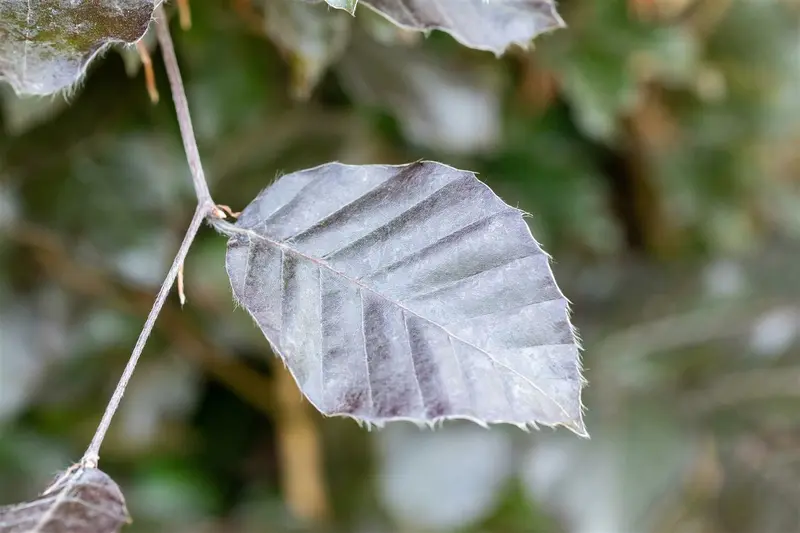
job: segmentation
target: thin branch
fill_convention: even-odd
[[[198,203],[207,207],[209,214],[216,212],[203,170],[194,133],[190,114],[178,63],[169,29],[168,19],[161,4],[155,11],[155,27],[170,84],[180,130],[187,159],[190,169]]]
[[[199,204],[195,211],[191,222],[184,238],[156,298],[128,362],[117,386],[107,406],[104,414],[94,436],[81,461],[85,467],[96,467],[99,457],[99,450],[112,419],[119,405],[134,371],[147,340],[150,334],[186,256],[201,225],[207,215],[207,208]]]
[[[82,466],[96,467],[99,460],[99,449],[122,398],[158,316],[177,276],[182,272],[184,260],[204,219],[208,218],[224,218],[225,214],[215,206],[204,175],[190,116],[188,105],[166,15],[161,4],[155,11],[157,35],[169,80],[182,139],[191,173],[198,204],[187,232],[152,307],[129,360],[92,440],[81,461]],[[181,287],[181,296],[183,301],[183,287]]]

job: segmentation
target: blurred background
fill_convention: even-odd
[[[474,171],[508,202],[530,212],[533,233],[553,256],[556,277],[571,302],[584,347],[586,421],[592,440],[581,440],[565,430],[531,432],[450,422],[434,433],[403,423],[368,432],[347,419],[324,419],[310,408],[245,312],[235,308],[224,268],[225,239],[204,229],[186,262],[186,308],[173,295],[162,314],[103,448],[101,466],[123,487],[134,522],[125,532],[230,533],[325,531],[364,533],[478,532],[483,533],[786,533],[800,531],[800,6],[799,0],[562,0],[558,6],[569,27],[539,38],[531,51],[513,50],[501,58],[461,46],[446,34],[403,33],[363,7],[354,19],[319,5],[287,10],[286,1],[194,0],[191,30],[172,24],[204,165],[215,199],[239,211],[278,175],[334,160],[350,163],[402,163],[425,157]],[[31,498],[61,469],[81,458],[194,209],[195,201],[155,36],[146,35],[161,103],[151,104],[136,48],[112,50],[93,65],[85,82],[68,97],[17,99],[6,85],[0,92],[0,504]]]

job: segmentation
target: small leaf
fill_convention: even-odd
[[[286,55],[292,69],[292,92],[294,97],[301,100],[307,99],[326,71],[344,52],[349,41],[352,18],[343,13],[332,12],[322,3],[317,4],[292,0],[267,0],[264,4],[265,18],[265,32],[270,38]]]
[[[489,51],[501,56],[510,45],[517,44],[526,48],[537,35],[566,26],[558,14],[553,0],[362,0],[362,2],[399,26],[408,29],[420,31],[440,30],[449,33],[460,43],[471,48]]]
[[[0,80],[6,80],[18,94],[52,94],[73,85],[81,76],[92,59],[106,46],[115,42],[135,43],[144,33],[152,17],[155,0],[97,0],[90,2],[66,2],[62,0],[0,0]]]
[[[260,194],[245,210],[235,225],[217,224],[230,235],[226,265],[236,299],[247,309],[294,376],[307,398],[325,415],[343,415],[374,424],[400,419],[430,424],[445,419],[459,418],[486,423],[563,425],[585,436],[581,415],[579,353],[564,297],[553,279],[548,257],[532,237],[521,212],[507,205],[471,173],[433,162],[421,162],[402,166],[329,164],[284,176]]]
[[[123,496],[117,484],[106,474],[95,468],[80,468],[68,474],[45,494],[33,501],[8,506],[0,507],[0,533],[115,533],[130,520]]]

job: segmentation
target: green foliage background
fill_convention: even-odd
[[[351,41],[341,57],[327,57],[325,48],[290,48],[292,26],[284,25],[280,50],[262,10],[242,1],[194,0],[190,32],[172,24],[207,176],[216,200],[240,210],[279,174],[335,160],[351,163],[401,163],[424,157],[475,171],[507,201],[530,212],[534,233],[553,256],[556,276],[571,301],[585,350],[588,442],[549,429],[529,434],[503,428],[492,433],[455,423],[434,434],[404,427],[369,433],[347,420],[324,420],[304,404],[244,311],[234,309],[224,267],[225,241],[208,230],[201,235],[186,264],[187,307],[172,299],[155,332],[103,451],[102,467],[124,488],[134,520],[130,532],[236,532],[287,531],[422,532],[439,523],[444,531],[582,533],[687,532],[788,532],[800,529],[800,246],[800,4],[795,0],[565,0],[558,4],[569,28],[538,38],[532,51],[515,50],[502,57],[463,48],[444,33],[417,40],[397,33],[365,9],[358,10]],[[134,52],[108,52],[70,98],[17,99],[3,86],[0,144],[0,504],[33,497],[60,468],[81,457],[195,205],[160,57],[152,53],[161,103],[152,106]],[[313,88],[313,66],[331,61]],[[373,80],[369,98],[356,80]],[[395,42],[379,47],[376,35]]]

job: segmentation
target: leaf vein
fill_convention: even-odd
[[[454,230],[422,248],[413,251],[401,257],[389,264],[381,267],[358,279],[366,279],[373,278],[379,274],[392,270],[413,259],[429,252],[446,240],[452,238],[462,232],[468,231],[478,226],[487,222],[496,216],[500,216],[514,212],[514,208],[506,208],[506,209],[485,215],[479,219]]]
[[[370,405],[369,412],[372,413],[375,409],[371,379],[371,374],[369,362],[369,356],[367,348],[365,325],[365,319],[363,293],[361,287],[359,287],[358,292],[361,309],[361,331],[364,349],[367,389]]]
[[[519,257],[513,257],[489,268],[484,269],[480,271],[472,273],[455,280],[452,280],[438,287],[422,292],[413,294],[404,298],[400,301],[405,303],[411,300],[416,300],[425,298],[430,296],[450,289],[470,279],[484,274],[510,265],[514,263],[538,255],[533,253],[529,253]]]
[[[408,328],[407,317],[404,309],[401,313],[407,344],[415,381],[421,402],[423,414],[427,414],[429,406],[426,401],[424,393],[423,393],[416,362],[414,357],[413,348],[411,341],[410,333]]]
[[[568,419],[572,418],[568,411],[556,400],[529,378],[493,357],[488,351],[456,335],[443,326],[426,317],[422,316],[398,302],[392,300],[360,281],[334,268],[326,262],[308,255],[282,242],[277,241],[248,229],[239,228],[233,225],[225,226],[233,233],[242,233],[263,240],[269,244],[280,248],[289,253],[323,266],[335,274],[354,284],[399,307],[403,310],[440,329],[454,339],[484,354],[497,364],[507,369],[539,392],[545,398],[552,402]]]
[[[408,207],[401,213],[368,232],[364,235],[348,243],[342,245],[337,249],[329,252],[323,256],[323,259],[328,259],[344,251],[373,236],[378,232],[402,220],[410,212],[418,208],[423,204],[456,182],[458,180],[454,180],[444,185],[427,196],[421,199],[414,204]],[[401,175],[398,172],[395,177]]]

